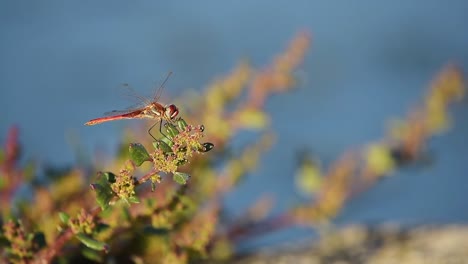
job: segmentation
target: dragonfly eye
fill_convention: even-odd
[[[179,111],[177,107],[174,105],[172,104],[167,107],[166,106],[165,114],[167,118],[172,119],[176,117],[178,115]]]

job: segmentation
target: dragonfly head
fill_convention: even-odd
[[[179,111],[177,107],[175,105],[171,104],[171,105],[165,107],[164,115],[167,120],[171,120],[175,118],[179,113]]]

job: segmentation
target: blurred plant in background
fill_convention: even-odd
[[[337,215],[346,200],[370,186],[383,177],[406,165],[420,161],[426,157],[425,148],[425,143],[432,137],[443,131],[447,128],[450,122],[448,108],[451,103],[461,100],[465,91],[465,86],[462,79],[461,71],[453,65],[447,65],[439,74],[432,83],[429,91],[422,105],[415,108],[406,119],[393,122],[389,130],[389,135],[377,142],[371,143],[363,149],[345,153],[341,159],[332,165],[331,169],[323,176],[311,172],[299,174],[298,177],[323,179],[320,185],[316,184],[321,189],[311,188],[310,192],[315,193],[317,197],[311,204],[297,207],[294,211],[295,221],[316,225],[323,221],[328,221]],[[308,166],[305,162],[303,166]]]
[[[332,220],[352,196],[365,190],[379,179],[406,164],[418,161],[424,154],[424,144],[431,137],[447,128],[450,124],[447,109],[450,103],[463,97],[464,87],[460,72],[455,66],[447,66],[436,79],[422,105],[411,112],[407,118],[394,124],[387,137],[360,150],[345,153],[329,170],[324,171],[319,162],[303,154],[296,178],[302,192],[310,194],[310,202],[293,207],[278,215],[270,215],[271,201],[265,198],[255,202],[242,218],[226,223],[221,220],[223,206],[220,199],[238,184],[258,163],[261,156],[275,140],[269,124],[269,117],[263,108],[265,101],[273,94],[286,92],[295,86],[294,70],[302,63],[311,38],[302,32],[290,43],[289,47],[268,66],[256,70],[245,61],[226,77],[216,80],[200,95],[191,94],[174,101],[180,108],[180,118],[163,126],[165,135],[152,143],[146,132],[146,126],[135,130],[127,130],[120,151],[104,165],[96,163],[104,172],[78,166],[62,171],[48,171],[44,180],[38,180],[33,163],[20,163],[20,150],[17,127],[11,129],[4,148],[0,153],[0,195],[2,228],[1,237],[3,260],[14,263],[82,262],[86,259],[99,262],[168,263],[187,263],[199,260],[228,260],[234,255],[237,243],[261,234],[297,225],[319,226]],[[229,142],[243,130],[257,130],[259,138],[234,156],[228,152]]]

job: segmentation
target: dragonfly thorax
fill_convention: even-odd
[[[165,108],[161,105],[157,103],[151,103],[147,109],[150,113],[156,115],[154,116],[160,117],[164,114],[165,110]]]
[[[162,118],[166,120],[171,120],[175,118],[178,114],[179,112],[178,108],[174,105],[173,104],[163,107],[162,105],[158,104],[152,104],[150,108],[151,113],[155,115],[160,118]]]

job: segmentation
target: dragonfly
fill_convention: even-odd
[[[164,135],[161,130],[162,121],[171,122],[176,118],[179,113],[178,108],[174,104],[164,105],[159,102],[159,99],[162,93],[162,91],[172,72],[169,72],[165,79],[155,94],[154,98],[150,99],[139,97],[143,103],[141,105],[123,110],[115,110],[108,112],[104,113],[104,116],[90,120],[84,124],[90,126],[95,125],[110,121],[125,119],[147,119],[158,120],[148,130],[149,135],[156,140],[156,138],[151,134],[151,130],[159,123],[159,132]]]

